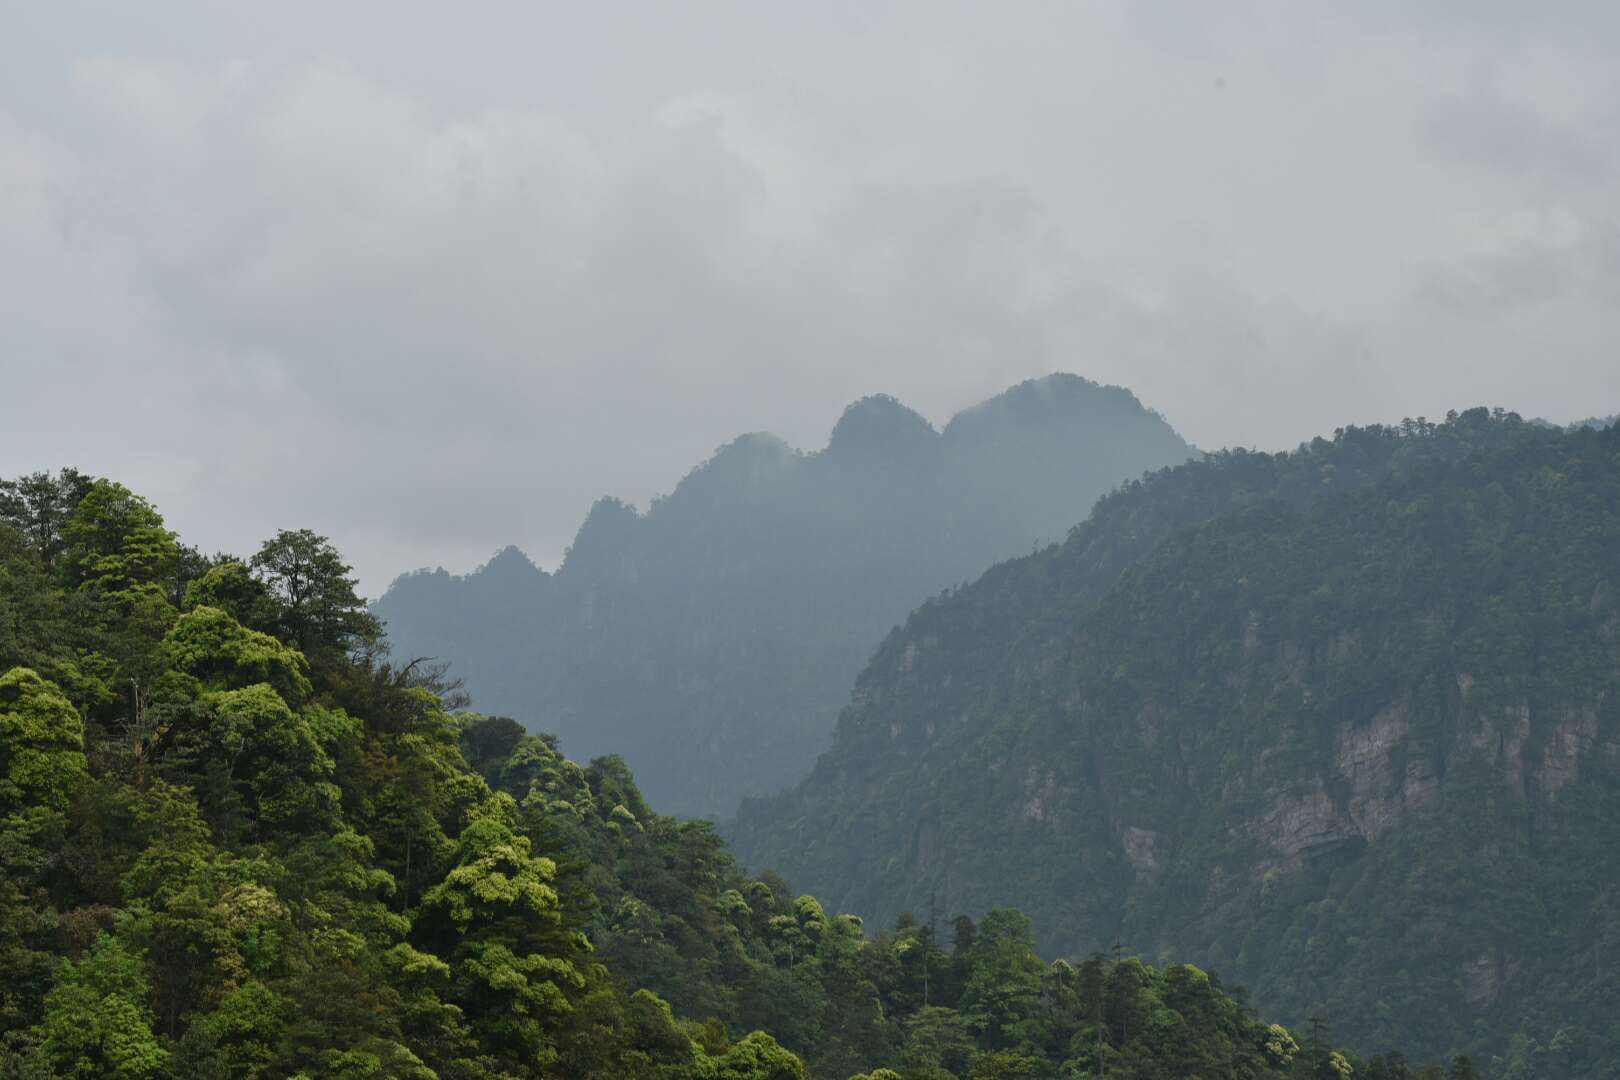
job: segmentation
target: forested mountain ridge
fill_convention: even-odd
[[[1388,1057],[1367,1060],[1259,1019],[1210,972],[1130,957],[1045,965],[1035,954],[1027,920],[1014,910],[952,920],[948,950],[936,925],[905,916],[876,937],[772,875],[742,876],[707,821],[681,821],[650,810],[622,761],[610,756],[580,766],[512,720],[463,712],[437,670],[391,665],[338,552],[309,531],[282,531],[246,561],[184,548],[152,506],[121,486],[68,471],[0,483],[0,1076],[17,1077],[573,1080],[1020,1080],[1091,1076],[1440,1077]]]
[[[1499,1056],[1502,1076],[1620,1076],[1620,972],[1604,960],[1620,942],[1613,887],[1620,863],[1620,429],[1543,427],[1477,409],[1436,424],[1345,430],[1284,455],[1221,452],[1113,493],[1062,544],[994,568],[975,583],[925,606],[888,638],[859,679],[829,751],[794,791],[748,804],[730,831],[746,864],[778,868],[843,907],[880,920],[937,896],[957,910],[1012,904],[1031,913],[1043,949],[1082,954],[1118,937],[1133,949],[1205,963],[1254,988],[1258,1002],[1293,1022],[1320,1013],[1351,1041],[1434,1054],[1465,1048]]]
[[[744,794],[777,791],[800,776],[827,743],[846,690],[884,634],[927,597],[979,573],[993,562],[1060,537],[1103,494],[1122,481],[1192,456],[1196,451],[1128,391],[1064,374],[1024,383],[955,417],[940,431],[890,397],[866,397],[845,410],[823,451],[800,453],[772,435],[748,434],[726,445],[644,513],[611,498],[593,506],[557,572],[544,574],[512,548],[467,577],[425,572],[402,576],[374,606],[401,656],[432,656],[452,663],[481,709],[513,716],[585,753],[624,752],[655,802],[679,813],[725,816]]]

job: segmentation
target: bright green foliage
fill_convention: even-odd
[[[809,1072],[798,1058],[784,1049],[769,1035],[762,1032],[754,1032],[731,1047],[715,1062],[712,1071],[705,1070],[703,1075],[712,1076],[714,1080],[809,1080]]]
[[[1013,905],[1029,913],[1042,949],[1071,957],[1121,941],[1144,956],[1185,958],[1250,986],[1262,1008],[1295,1026],[1318,1014],[1355,1045],[1440,1057],[1463,1050],[1531,1064],[1549,1078],[1620,1074],[1620,965],[1598,959],[1620,955],[1620,768],[1620,429],[1556,431],[1477,409],[1439,422],[1343,431],[1284,455],[1226,452],[1157,475],[1107,497],[1065,543],[992,568],[977,582],[921,608],[883,644],[858,682],[832,748],[798,790],[746,807],[731,833],[749,864],[779,868],[835,906],[885,922],[938,896],[955,911]],[[1156,1047],[1175,1043],[1169,1019],[1147,1002],[1113,1028],[1164,1032]],[[1531,1052],[1563,1032],[1563,1058]]]
[[[176,1051],[177,1071],[187,1075],[229,1077],[247,1077],[263,1075],[275,1061],[277,1047],[287,1027],[290,1003],[259,981],[246,982],[226,992],[212,1010],[204,1014],[187,1031]]]
[[[86,957],[77,963],[65,962],[57,983],[45,1000],[45,1017],[35,1033],[37,1044],[30,1063],[47,1075],[92,1080],[139,1080],[166,1075],[170,1055],[154,1034],[151,1013],[147,1003],[150,992],[141,959],[124,948],[115,937],[102,935]]]
[[[76,704],[90,708],[89,718],[139,730],[147,694],[163,669],[158,645],[172,624],[186,564],[174,535],[164,527],[163,519],[148,502],[117,483],[97,479],[79,498],[61,530],[61,552],[54,565],[55,575],[69,590],[63,598],[72,624],[53,645],[52,674],[60,673]]]
[[[163,642],[165,664],[172,670],[194,676],[208,686],[220,689],[238,689],[258,683],[267,684],[289,703],[297,704],[311,693],[307,664],[301,653],[268,634],[247,629],[232,616],[219,608],[199,606],[180,617]]]
[[[227,560],[209,568],[198,577],[188,583],[183,597],[183,608],[188,611],[201,607],[211,607],[225,611],[240,624],[253,630],[274,633],[280,613],[275,598],[264,581],[254,575],[243,562]]]
[[[415,936],[453,966],[452,1001],[462,1008],[485,1043],[506,1059],[548,1066],[558,1061],[558,1033],[585,985],[588,942],[568,925],[555,884],[556,864],[550,859],[532,855],[530,838],[515,833],[509,823],[517,809],[508,795],[497,794],[462,832],[457,843],[456,863],[444,880],[424,894]]]
[[[59,570],[85,600],[91,613],[107,630],[103,651],[116,663],[121,678],[140,683],[149,682],[155,673],[152,654],[156,642],[164,635],[174,617],[173,582],[180,563],[180,549],[173,534],[164,528],[161,516],[146,501],[115,482],[97,481],[77,504],[63,531],[64,547]]]
[[[0,676],[0,816],[8,818],[40,809],[61,814],[86,775],[83,725],[76,711],[56,687],[26,668],[15,668]]]
[[[165,560],[179,556],[171,534],[164,532],[162,518],[151,504],[122,485],[106,480],[95,481],[78,501],[62,530],[62,573],[69,584],[81,587],[107,577],[115,582],[136,583],[156,581]]]
[[[89,558],[79,567],[85,576],[80,587],[128,605],[134,602],[130,597],[150,595],[155,599],[169,604],[168,595],[162,586],[176,570],[180,552],[173,535],[158,524],[133,528],[123,539],[118,551]],[[85,510],[90,500],[79,509]]]
[[[27,668],[15,668],[0,676],[0,1037],[34,1020],[56,961],[51,952],[53,915],[43,901],[48,869],[67,832],[67,810],[88,780],[82,724],[77,713],[55,687]]]
[[[341,792],[332,781],[334,766],[315,721],[320,713],[296,712],[266,683],[206,695],[203,706],[210,719],[209,730],[216,756],[246,805],[246,811],[264,829],[304,832],[336,825]]]
[[[515,809],[510,799],[502,796],[508,805],[484,812],[464,830],[458,842],[457,866],[423,897],[424,912],[439,912],[463,935],[474,922],[536,924],[549,930],[561,924],[558,895],[552,885],[557,867],[550,859],[532,857],[528,838],[515,834],[505,820]]]

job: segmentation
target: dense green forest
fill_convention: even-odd
[[[1559,429],[1480,409],[1431,423],[1344,430],[1283,455],[1223,451],[1112,493],[1062,544],[994,568],[976,583],[926,605],[888,639],[858,681],[831,748],[797,790],[747,805],[732,831],[745,864],[775,867],[840,907],[883,921],[936,895],[956,910],[1012,905],[1029,912],[1043,950],[1082,955],[1117,939],[1144,955],[1198,962],[1252,987],[1259,1007],[1293,1023],[1324,1015],[1347,1040],[1432,1056],[1467,1049],[1508,1077],[1620,1076],[1620,843],[1620,428]]]
[[[1217,1076],[1340,1077],[1475,1076],[1468,1061],[1414,1071],[1396,1056],[1362,1061],[1314,1029],[1292,1031],[1262,1021],[1212,971],[1125,955],[1046,964],[1036,954],[1029,919],[1009,909],[949,922],[906,914],[876,936],[773,875],[742,876],[710,823],[655,814],[617,756],[579,765],[513,720],[470,713],[440,667],[394,663],[333,546],[309,531],[282,531],[246,561],[183,547],[149,503],[117,484],[67,471],[0,482],[0,1076],[14,1077],[565,1078],[569,1080],[911,1080]]]
[[[581,756],[622,752],[656,804],[673,813],[721,817],[733,814],[742,795],[777,791],[796,781],[827,744],[849,687],[885,634],[923,600],[1001,560],[1060,537],[1118,482],[1188,459],[1195,451],[1127,390],[1060,375],[1027,382],[958,415],[940,431],[890,397],[867,397],[846,409],[824,450],[802,454],[770,435],[747,435],[725,446],[643,514],[612,498],[594,506],[557,572],[544,574],[513,548],[465,578],[432,571],[402,576],[375,606],[400,657],[435,657],[453,663],[478,707],[557,734]]]

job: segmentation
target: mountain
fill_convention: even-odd
[[[827,743],[846,689],[884,635],[920,602],[997,561],[1058,537],[1118,482],[1188,458],[1196,451],[1128,391],[1065,374],[1027,382],[958,415],[941,431],[889,396],[872,396],[852,404],[838,421],[824,450],[805,454],[766,434],[745,435],[724,446],[643,513],[615,499],[595,504],[556,573],[541,572],[513,548],[464,578],[437,571],[404,575],[374,606],[399,656],[448,660],[482,711],[513,716],[535,729],[554,731],[585,757],[622,751],[655,802],[683,815],[725,816],[735,811],[740,796],[778,791],[801,776]]]
[[[450,688],[430,669],[392,666],[338,551],[309,531],[281,532],[248,561],[183,547],[151,504],[120,485],[67,470],[0,483],[0,1077],[568,1080],[1026,1080],[1099,1074],[1157,1080],[1195,1075],[1413,1077],[1396,1059],[1360,1057],[1261,1019],[1212,972],[1125,956],[1043,964],[1025,916],[1008,909],[950,921],[948,949],[935,920],[902,919],[878,935],[772,875],[742,875],[709,822],[674,819],[651,810],[623,761],[610,755],[581,765],[512,720],[452,710]]]
[[[1594,416],[1572,421],[1566,424],[1555,424],[1543,418],[1534,418],[1528,422],[1539,426],[1561,428],[1572,430],[1582,428],[1603,429],[1620,421],[1620,414],[1612,414],[1608,416]]]
[[[1044,950],[1079,955],[1118,940],[1144,956],[1180,956],[1254,988],[1257,1003],[1292,1023],[1322,1015],[1349,1041],[1433,1055],[1464,1049],[1503,1057],[1502,1076],[1620,1076],[1620,620],[1620,428],[1546,428],[1482,408],[1432,423],[1344,430],[1283,455],[1222,451],[1112,493],[1060,545],[996,566],[974,583],[925,605],[886,639],[858,680],[829,750],[801,785],[773,799],[749,801],[729,831],[744,862],[782,871],[839,907],[881,921],[935,902],[971,912],[1009,904],[1029,912]]]

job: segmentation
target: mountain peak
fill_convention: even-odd
[[[503,579],[521,579],[545,575],[543,571],[522,551],[514,545],[507,545],[498,551],[475,572],[490,578]]]
[[[614,497],[608,496],[597,499],[591,508],[564,556],[562,569],[575,573],[600,571],[602,567],[615,561],[630,544],[641,516],[634,506]]]
[[[483,709],[552,728],[587,757],[623,751],[654,796],[682,814],[731,814],[741,796],[785,788],[825,746],[846,691],[886,632],[925,599],[1003,559],[1064,536],[1100,496],[1128,479],[1187,459],[1188,451],[1156,417],[1137,410],[1111,423],[1002,424],[988,437],[948,445],[927,420],[889,395],[860,398],[843,410],[826,446],[803,453],[770,434],[746,433],[721,445],[642,512],[614,499],[597,502],[541,593],[493,577],[482,594],[455,579],[430,595],[425,586],[379,607],[401,652],[452,659],[468,673],[468,687]],[[1032,383],[1024,392],[1062,395],[1069,386],[1096,392],[1072,375]]]
[[[912,456],[920,449],[934,444],[939,435],[926,419],[890,395],[876,394],[861,398],[847,407],[832,431],[826,453],[835,457],[894,458]]]
[[[1059,372],[1024,381],[985,401],[961,411],[946,426],[945,435],[957,438],[976,433],[983,429],[1010,426],[1025,428],[1080,421],[1087,422],[1109,417],[1142,418],[1150,413],[1130,390],[1116,386],[1104,385],[1075,374]]]
[[[784,440],[768,432],[751,432],[739,436],[719,448],[709,460],[693,471],[692,475],[713,470],[726,473],[735,468],[749,469],[779,465],[793,458],[798,452]]]
[[[767,432],[754,432],[741,435],[718,448],[711,457],[696,467],[682,479],[668,498],[673,503],[688,503],[692,500],[728,502],[738,498],[747,499],[758,490],[775,484],[798,457],[798,452],[778,436]]]

